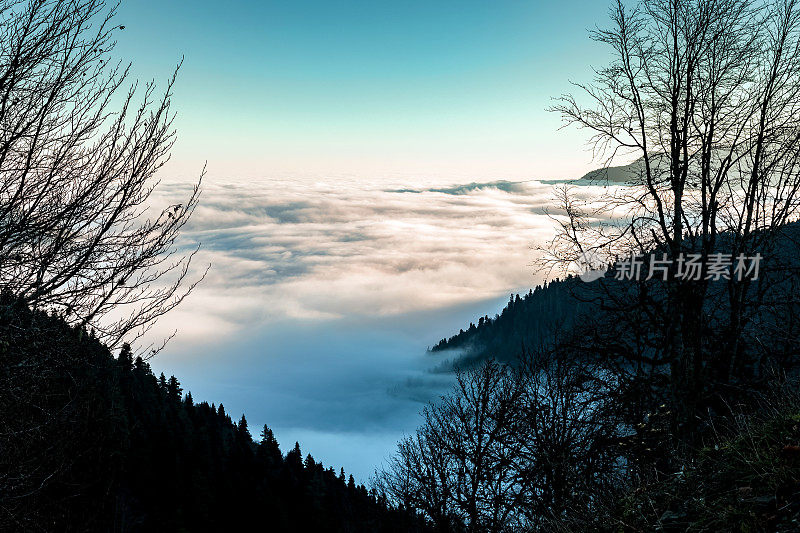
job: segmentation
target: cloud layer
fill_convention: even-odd
[[[551,185],[535,181],[450,184],[369,182],[343,179],[319,180],[262,179],[245,181],[220,179],[204,185],[202,200],[184,234],[185,246],[203,243],[196,265],[212,264],[208,277],[184,307],[169,317],[167,326],[180,325],[179,343],[226,334],[269,321],[284,319],[336,319],[408,313],[494,297],[516,287],[534,284],[531,246],[545,241],[552,235],[552,222],[544,213],[552,197]],[[162,201],[178,201],[190,184],[169,184],[160,190]]]
[[[213,265],[206,279],[184,304],[161,320],[156,335],[178,329],[178,335],[153,363],[157,370],[178,375],[197,400],[222,402],[234,417],[245,411],[254,434],[267,422],[286,450],[297,440],[318,458],[353,472],[362,480],[393,450],[396,440],[417,426],[420,406],[443,392],[452,378],[432,371],[441,360],[424,349],[479,316],[499,310],[510,291],[535,285],[533,247],[551,238],[554,225],[546,213],[553,197],[552,185],[534,181],[517,182],[433,183],[423,180],[397,182],[336,179],[322,180],[235,180],[207,182],[199,205],[180,242],[188,249],[203,243],[195,262],[198,269]],[[191,184],[171,183],[161,187],[156,201],[164,206],[182,200]],[[588,197],[590,187],[581,187],[578,193]]]

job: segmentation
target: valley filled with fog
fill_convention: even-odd
[[[182,376],[183,386],[196,397],[218,400],[237,419],[243,412],[254,429],[268,422],[285,450],[299,440],[305,451],[366,480],[376,466],[393,451],[400,436],[415,429],[421,407],[447,390],[453,376],[432,371],[444,356],[426,353],[426,348],[480,316],[499,312],[511,292],[526,291],[544,279],[533,264],[537,247],[553,235],[553,183],[545,180],[452,182],[423,179],[401,180],[325,179],[217,179],[205,183],[202,201],[182,236],[186,248],[203,244],[194,264],[198,270],[212,264],[206,278],[186,303],[160,321],[151,336],[157,338],[178,330],[166,350],[153,360],[154,369]],[[189,184],[169,183],[160,188],[158,200],[165,204],[183,196]],[[588,199],[602,187],[583,184],[575,192]]]

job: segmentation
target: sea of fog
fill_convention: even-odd
[[[176,375],[195,400],[221,403],[236,421],[244,412],[254,437],[265,423],[272,428],[285,452],[299,440],[302,450],[329,466],[342,467],[364,482],[393,451],[398,439],[416,429],[421,408],[451,387],[452,376],[432,371],[442,358],[425,349],[483,315],[499,312],[511,291],[526,290],[543,278],[535,269],[536,246],[544,243],[553,235],[553,184],[536,181],[484,181],[460,183],[423,179],[411,180],[330,178],[326,179],[209,179],[204,182],[202,200],[180,241],[186,250],[201,242],[193,267],[196,273],[211,265],[205,280],[182,306],[164,318],[153,333],[155,338],[178,332],[166,349],[150,362],[156,372]],[[172,182],[161,186],[156,200],[166,206],[185,197],[191,184]],[[595,187],[583,186],[576,192],[590,198]]]

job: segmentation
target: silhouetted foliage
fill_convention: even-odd
[[[130,66],[114,58],[115,33],[124,29],[113,22],[118,6],[101,1],[19,0],[0,2],[0,261],[0,284],[35,308],[55,310],[71,324],[88,327],[110,347],[139,339],[160,316],[177,306],[198,282],[188,282],[188,267],[194,252],[182,253],[175,241],[199,200],[199,183],[183,202],[157,209],[151,200],[156,174],[168,159],[175,135],[170,104],[174,75],[160,96],[152,82],[142,87],[129,79]]]
[[[471,323],[469,328],[447,339],[442,339],[429,350],[433,352],[456,351],[455,366],[467,366],[471,363],[491,358],[503,361],[514,361],[523,349],[551,345],[559,331],[569,328],[588,306],[574,298],[573,292],[578,280],[572,277],[562,280],[555,280],[532,289],[523,296],[512,294],[507,305],[493,318],[486,316],[479,318],[477,326]]]
[[[389,466],[376,475],[376,486],[399,505],[418,509],[434,523],[438,531],[497,532],[535,529],[545,531],[567,516],[595,516],[601,509],[602,498],[615,492],[614,466],[621,456],[615,444],[616,424],[608,411],[612,403],[609,389],[613,383],[595,379],[587,365],[565,359],[533,358],[524,353],[522,364],[513,367],[492,361],[458,374],[453,391],[424,410],[424,423],[415,434],[400,442],[397,453]]]
[[[138,357],[132,362],[130,348],[124,345],[117,359],[97,340],[57,318],[28,308],[6,292],[0,302],[0,531],[384,531],[388,532],[425,531],[425,524],[412,513],[389,507],[350,477],[348,483],[308,455],[304,464],[298,443],[284,458],[271,430],[264,426],[259,444],[252,441],[245,417],[235,424],[220,405],[218,409],[184,395],[177,377],[155,378],[147,362]]]

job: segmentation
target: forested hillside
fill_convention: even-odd
[[[255,443],[244,417],[234,423],[221,404],[195,403],[175,377],[155,376],[146,361],[132,355],[126,344],[117,358],[91,334],[65,324],[60,318],[30,309],[5,292],[0,303],[0,412],[15,415],[0,417],[0,525],[2,531],[362,531],[425,531],[424,524],[408,513],[388,508],[384,500],[340,472],[316,462],[310,454],[303,457],[299,444],[283,456],[270,429],[264,427]]]
[[[573,294],[576,284],[581,282],[575,278],[569,278],[562,280],[558,280],[536,287],[523,296],[512,294],[507,304],[500,313],[492,317],[487,315],[478,319],[477,324],[471,322],[469,327],[446,339],[442,339],[429,350],[433,352],[443,352],[447,350],[458,350],[457,361],[463,364],[492,357],[505,361],[513,360],[526,348],[532,348],[550,342],[556,332],[570,328],[576,316],[583,312],[588,305],[575,299]]]
[[[586,327],[603,322],[602,314],[617,303],[616,299],[625,299],[633,289],[648,287],[654,298],[659,298],[658,280],[645,280],[647,264],[639,284],[616,280],[619,263],[609,265],[602,282],[585,283],[573,275],[547,282],[522,295],[512,293],[504,309],[493,316],[486,315],[451,337],[441,339],[429,352],[452,356],[447,362],[457,366],[466,367],[490,358],[512,363],[524,352],[546,349],[556,340],[575,333],[577,323]],[[761,249],[760,276],[765,280],[762,287],[750,287],[750,293],[753,300],[764,299],[777,286],[789,286],[792,293],[800,292],[800,260],[796,252],[800,243],[800,223],[792,222],[769,231],[776,236],[776,242],[768,249]],[[765,308],[750,318],[751,322],[770,329],[795,330],[796,326],[794,308],[789,312],[777,313]],[[724,300],[713,303],[717,312],[729,308],[730,303]],[[726,245],[731,239],[730,235],[719,235],[718,247]],[[709,284],[716,291],[723,291],[722,279]],[[660,249],[643,255],[645,264],[651,254],[660,254]],[[780,296],[772,295],[775,299],[785,305]],[[781,343],[781,350],[785,351],[789,348]],[[686,249],[692,250],[691,243]]]

